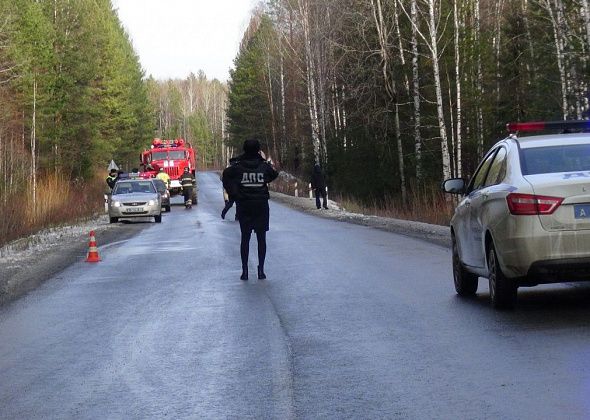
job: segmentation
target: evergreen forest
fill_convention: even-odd
[[[142,69],[134,49],[109,0],[40,0],[0,0],[0,211],[4,223],[0,231],[0,244],[48,225],[90,214],[102,206],[103,176],[111,159],[123,164],[137,161],[138,151],[153,134],[153,114]],[[102,183],[91,182],[98,176]]]

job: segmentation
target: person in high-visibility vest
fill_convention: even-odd
[[[106,182],[109,188],[109,194],[112,190],[113,189],[118,177],[117,174],[117,170],[115,169],[111,169],[111,170],[108,177],[106,178]]]
[[[163,168],[161,168],[160,167],[159,172],[156,176],[156,178],[161,180],[165,183],[167,188],[169,188],[170,184],[170,176],[165,172]]]

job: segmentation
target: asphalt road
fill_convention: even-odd
[[[570,419],[590,417],[590,286],[564,285],[520,290],[518,310],[498,313],[489,307],[487,286],[482,280],[478,297],[470,300],[457,299],[452,288],[450,250],[421,241],[365,227],[322,219],[272,203],[266,280],[240,281],[239,238],[232,211],[225,222],[218,217],[222,206],[221,188],[216,173],[200,174],[200,202],[191,212],[176,205],[160,224],[154,224],[130,239],[100,249],[103,262],[95,265],[76,263],[24,297],[0,309],[0,419],[57,418],[315,418]]]

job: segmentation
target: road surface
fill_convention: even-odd
[[[203,173],[199,175],[200,190],[199,205],[190,212],[176,205],[160,224],[154,224],[131,239],[99,249],[104,262],[94,265],[78,262],[21,299],[0,309],[0,418],[117,418],[317,418],[570,419],[590,417],[590,287],[583,285],[563,285],[521,290],[518,310],[498,313],[489,307],[486,283],[482,281],[477,299],[461,300],[453,293],[449,249],[366,227],[325,220],[272,203],[266,281],[240,281],[239,231],[231,211],[226,222],[218,217],[222,206],[221,187],[216,173]],[[252,275],[257,262],[251,259]]]

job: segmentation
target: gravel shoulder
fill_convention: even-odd
[[[315,206],[315,199],[311,199],[306,197],[295,197],[272,191],[271,198],[275,201],[316,216],[365,226],[387,231],[427,241],[441,246],[450,248],[451,242],[450,229],[446,226],[434,225],[420,222],[351,213],[339,208],[337,203],[330,201],[329,204],[330,210],[318,210]]]
[[[75,262],[81,261],[85,258],[88,248],[89,232],[94,230],[99,250],[103,246],[119,241],[123,241],[133,236],[143,229],[150,226],[150,223],[133,222],[110,225],[106,214],[96,218],[70,225],[43,230],[36,234],[10,243],[0,249],[0,306],[16,299],[39,286],[45,281],[62,271]]]

